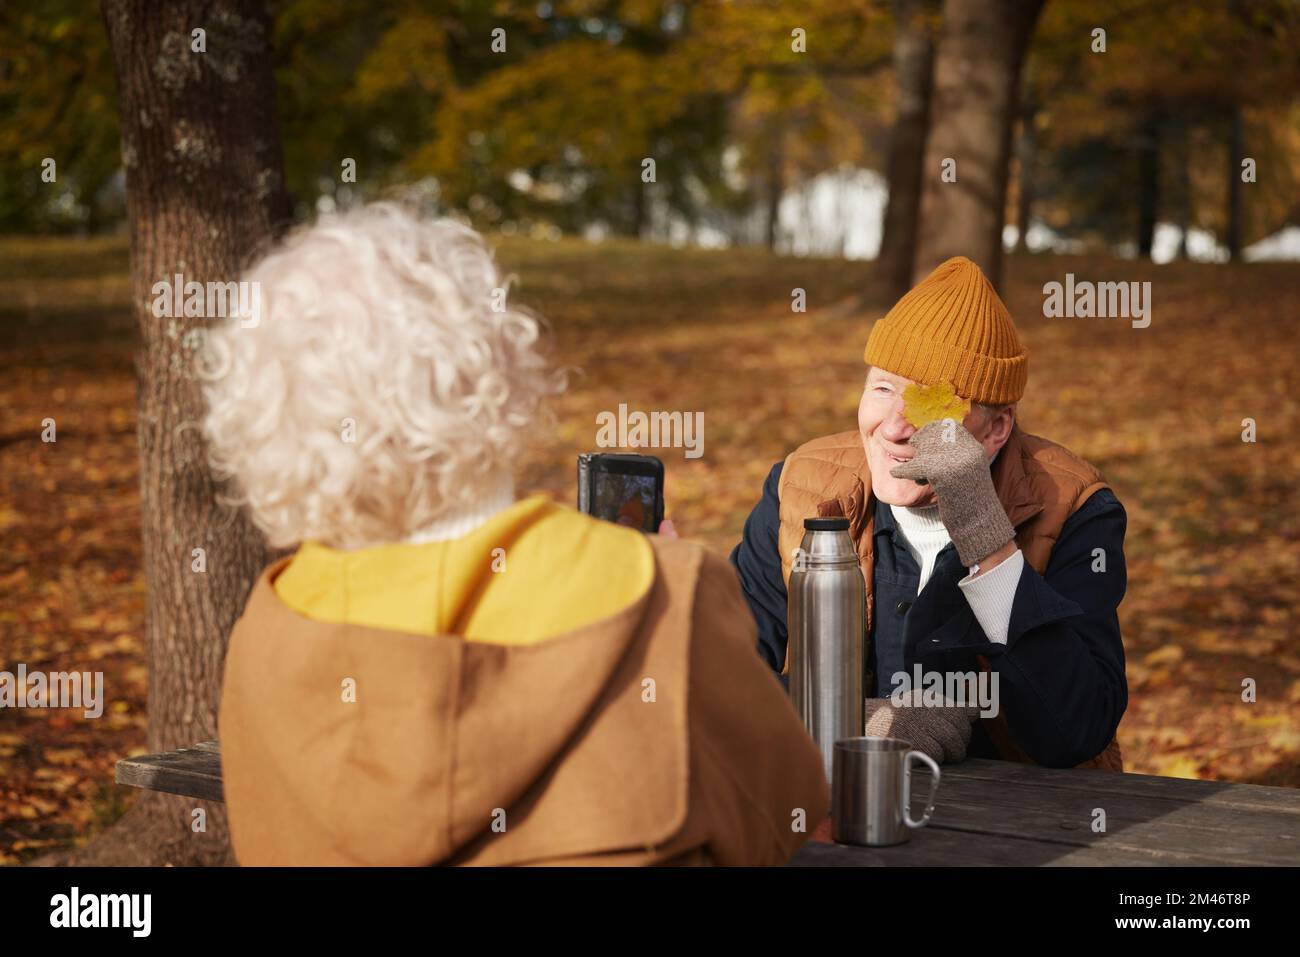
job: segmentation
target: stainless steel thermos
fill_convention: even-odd
[[[790,692],[794,707],[822,753],[828,783],[831,779],[835,741],[862,736],[864,732],[864,704],[865,584],[846,518],[805,519],[805,532],[789,578],[788,621]]]

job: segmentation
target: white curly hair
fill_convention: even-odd
[[[210,331],[200,368],[208,409],[202,425],[215,475],[233,480],[227,502],[245,505],[273,547],[286,547],[310,540],[342,549],[396,541],[472,508],[491,485],[509,476],[547,396],[563,390],[562,374],[552,372],[540,350],[541,322],[526,311],[506,306],[505,290],[491,255],[477,233],[452,219],[426,220],[393,203],[376,203],[326,218],[297,230],[241,277],[260,284],[262,311],[255,327],[233,319]]]

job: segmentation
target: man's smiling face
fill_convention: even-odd
[[[916,430],[903,416],[903,390],[914,381],[872,366],[868,373],[858,412],[858,423],[871,476],[872,490],[878,499],[887,504],[909,507],[924,507],[937,503],[933,486],[893,477],[889,470],[913,457],[915,449],[907,443]],[[1014,410],[1005,410],[994,417],[987,415],[975,405],[961,423],[983,445],[989,458],[1005,443],[1010,433]]]

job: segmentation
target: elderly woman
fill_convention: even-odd
[[[300,229],[244,277],[260,284],[263,308],[257,324],[234,322],[212,334],[204,372],[209,409],[204,425],[213,464],[272,545],[297,549],[262,574],[230,639],[220,714],[225,791],[235,852],[242,864],[446,864],[669,863],[770,864],[784,862],[827,812],[828,796],[819,756],[778,684],[754,652],[757,628],[727,561],[695,546],[593,519],[538,495],[516,498],[512,471],[522,445],[537,433],[540,403],[558,387],[538,350],[538,321],[508,305],[494,264],[475,232],[451,221],[425,221],[393,205],[373,205]]]

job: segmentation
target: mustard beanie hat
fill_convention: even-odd
[[[993,405],[1020,401],[1027,381],[1027,357],[1007,308],[980,268],[966,257],[952,257],[937,267],[929,276],[902,297],[871,329],[865,352],[865,363],[925,385],[949,381],[959,396],[975,402]]]

